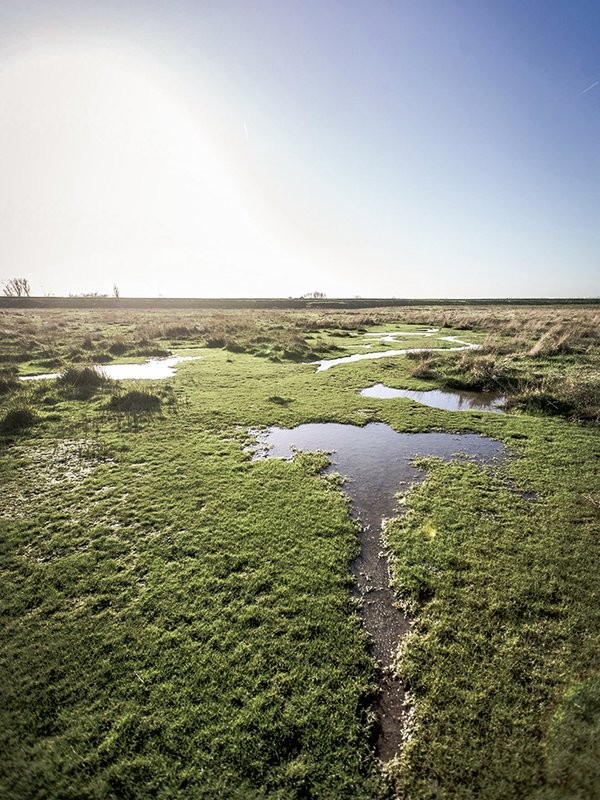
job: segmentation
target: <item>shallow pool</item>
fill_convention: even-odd
[[[435,408],[454,411],[468,411],[472,410],[504,413],[503,404],[505,397],[499,394],[453,390],[430,390],[422,391],[392,388],[381,384],[376,384],[360,391],[360,395],[367,397],[380,399],[403,398],[408,398]]]
[[[197,360],[200,356],[173,356],[168,358],[152,359],[140,364],[122,364],[94,365],[94,369],[111,379],[118,380],[150,380],[165,379],[175,375],[175,365],[186,361]],[[22,376],[21,380],[34,380],[55,379],[59,377],[60,373],[47,373],[28,376]]]

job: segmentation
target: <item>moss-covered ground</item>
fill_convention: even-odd
[[[272,324],[288,326],[276,347],[247,338],[202,348],[198,361],[181,363],[173,380],[144,383],[142,389],[157,400],[133,407],[111,400],[141,388],[139,383],[103,383],[84,392],[50,382],[15,387],[7,381],[2,403],[0,557],[2,602],[0,796],[16,800],[35,798],[296,798],[519,799],[596,798],[600,792],[599,566],[600,444],[597,426],[542,414],[439,411],[405,399],[377,400],[359,396],[358,390],[375,382],[422,389],[431,387],[406,357],[348,364],[320,373],[296,356],[349,354],[343,342],[363,335],[365,319],[310,326],[283,316]],[[407,493],[403,514],[386,526],[398,599],[415,617],[414,631],[400,646],[396,667],[408,686],[411,708],[406,744],[399,758],[382,770],[375,757],[370,699],[375,675],[350,591],[349,562],[356,553],[357,534],[339,485],[319,475],[326,457],[307,453],[290,462],[254,461],[244,449],[251,428],[316,421],[363,423],[382,420],[400,431],[444,429],[478,432],[505,441],[512,455],[500,469],[427,461],[427,480]],[[46,349],[67,365],[70,338],[77,337],[75,365],[88,338],[110,352],[109,320],[80,311],[73,329],[57,327]],[[5,361],[40,368],[21,340],[26,318],[3,315]],[[145,346],[172,350],[207,343],[190,324],[175,319]],[[446,328],[443,334],[480,342],[490,331]],[[118,336],[138,349],[135,332],[121,320]],[[392,331],[405,321],[397,310],[383,321]]]

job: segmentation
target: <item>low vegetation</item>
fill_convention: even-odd
[[[18,371],[14,366],[10,368],[4,368],[0,369],[0,395],[5,395],[14,391],[19,388]]]
[[[449,388],[494,392],[506,395],[509,408],[526,410],[531,413],[540,413],[563,416],[575,420],[596,422],[600,420],[600,336],[599,331],[600,315],[590,311],[587,317],[582,314],[578,324],[553,323],[547,319],[548,309],[544,309],[546,315],[527,325],[517,333],[513,333],[513,325],[506,322],[500,331],[484,339],[480,350],[463,352],[451,358],[427,353],[418,353],[411,356],[413,362],[412,377],[430,380],[441,386]]]
[[[60,373],[56,380],[58,386],[63,389],[68,395],[82,399],[86,399],[100,389],[108,384],[109,380],[102,371],[92,366],[88,366],[78,367],[70,366]]]
[[[135,414],[154,412],[160,410],[161,404],[160,397],[147,391],[132,390],[120,395],[113,395],[108,404],[108,408],[113,411]]]
[[[598,393],[599,347],[596,307],[466,307],[155,312],[20,310],[0,311],[0,473],[2,484],[0,575],[2,619],[0,742],[0,795],[10,800],[36,798],[215,798],[413,800],[592,800],[599,791],[599,577]],[[414,614],[414,629],[398,651],[397,668],[408,686],[411,710],[402,754],[382,768],[375,755],[374,670],[351,590],[349,567],[359,541],[340,482],[321,479],[326,456],[302,453],[292,462],[254,461],[246,448],[256,427],[292,426],[309,421],[386,422],[399,431],[473,431],[504,441],[512,456],[499,468],[482,469],[473,463],[426,461],[427,480],[417,487],[399,487],[406,512],[386,525],[398,600]],[[417,342],[430,325],[483,347],[477,350],[363,361],[317,373],[312,359],[364,351],[365,332],[403,329]],[[507,393],[510,414],[440,411],[403,398],[391,401],[362,397],[358,390],[375,383],[419,389],[454,385]],[[93,366],[95,353],[125,361],[201,347],[199,360],[180,363],[174,379],[138,384],[108,381]],[[45,371],[49,362],[60,364],[60,380],[20,382],[17,375]]]
[[[18,404],[8,408],[0,421],[0,433],[7,435],[18,434],[31,427],[36,422],[36,413],[30,405]]]
[[[500,477],[466,464],[430,464],[428,480],[410,494],[407,514],[389,523],[386,533],[394,552],[394,583],[402,602],[417,616],[415,631],[404,643],[397,667],[410,688],[413,705],[408,741],[395,772],[400,797],[454,797],[460,785],[463,797],[496,797],[593,798],[600,786],[600,706],[595,698],[600,687],[597,665],[600,613],[586,601],[597,593],[598,549],[595,542],[600,518],[597,508],[581,508],[581,475],[589,476],[593,459],[600,454],[585,433],[553,429],[552,451],[535,446],[534,499],[519,497]],[[547,483],[548,465],[552,472],[558,455],[570,461],[559,485]],[[576,710],[570,697],[578,696],[584,704]]]

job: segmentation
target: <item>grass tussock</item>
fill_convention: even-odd
[[[121,395],[113,395],[110,399],[108,405],[109,410],[123,413],[136,414],[145,414],[159,411],[161,407],[161,400],[158,396],[147,391],[133,390]]]
[[[57,385],[66,391],[69,395],[78,397],[82,399],[88,398],[101,388],[105,387],[112,382],[103,374],[101,370],[91,366],[78,367],[72,366],[67,368],[61,373],[57,379]]]
[[[5,435],[13,435],[22,433],[31,427],[36,423],[38,417],[33,407],[29,404],[20,404],[7,409],[0,420],[0,432]]]
[[[18,377],[18,373],[16,367],[0,368],[0,395],[5,395],[11,393],[20,388],[20,383]]]
[[[552,356],[579,353],[585,353],[592,348],[597,340],[597,334],[584,325],[575,326],[563,324],[556,324],[543,333],[527,353],[529,356],[536,357]]]
[[[116,356],[120,356],[128,352],[131,348],[131,344],[121,338],[119,338],[110,343],[109,348],[108,348],[111,355]]]
[[[551,374],[529,384],[518,390],[508,397],[507,408],[515,408],[534,413],[542,413],[561,416],[576,420],[595,423],[600,422],[600,375],[565,376],[558,374]]]

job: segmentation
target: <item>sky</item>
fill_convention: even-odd
[[[120,291],[121,296],[288,297],[319,290],[331,297],[600,297],[600,4],[595,0],[168,0],[4,0],[0,5],[0,280],[26,276],[35,295]]]

